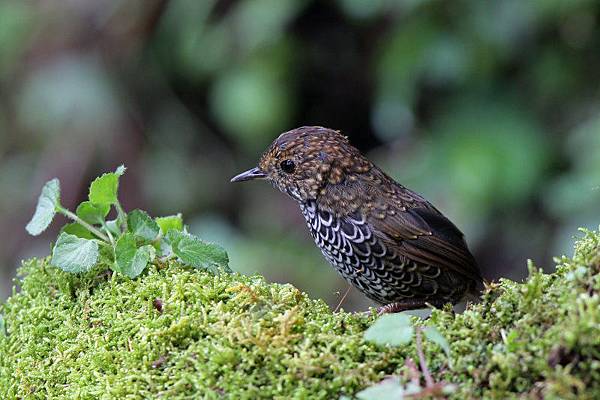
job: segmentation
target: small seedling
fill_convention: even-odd
[[[94,180],[90,185],[88,199],[80,204],[74,213],[63,206],[60,201],[60,181],[55,178],[44,184],[34,215],[25,228],[32,235],[36,236],[42,233],[51,223],[57,213],[64,215],[74,222],[64,225],[52,250],[51,264],[67,272],[76,273],[87,271],[100,263],[106,264],[114,271],[133,278],[141,274],[149,263],[176,257],[182,262],[198,269],[206,269],[215,272],[222,270],[229,272],[227,252],[218,245],[207,243],[189,233],[183,223],[181,214],[163,217],[153,218],[144,211],[136,209],[126,214],[118,199],[119,178],[125,173],[125,167],[120,165],[115,172],[106,173]],[[116,218],[112,220],[106,219],[112,209],[116,210]]]

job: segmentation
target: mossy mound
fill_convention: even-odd
[[[6,323],[7,336],[0,332],[0,398],[63,398],[67,399],[128,398],[336,399],[340,394],[351,394],[391,374],[404,375],[404,358],[415,357],[414,344],[397,348],[383,348],[364,342],[363,333],[375,317],[331,312],[324,302],[310,299],[290,285],[267,284],[262,278],[223,274],[216,276],[171,263],[152,267],[135,281],[104,273],[100,268],[78,276],[61,272],[43,260],[29,260],[21,267],[21,290],[0,307]],[[451,344],[451,363],[437,345],[425,342],[425,352],[434,378],[458,384],[452,398],[600,398],[600,234],[588,232],[577,245],[573,259],[560,258],[557,273],[545,275],[531,267],[531,276],[523,285],[504,279],[487,291],[482,302],[457,315],[450,310],[436,310],[426,323],[435,324]]]
[[[21,292],[13,295],[1,309],[6,321],[8,336],[0,340],[0,351],[5,355],[0,362],[0,398],[112,398],[198,398],[288,398],[292,394],[298,398],[330,398],[346,390],[355,390],[392,373],[402,360],[399,352],[383,352],[363,342],[362,333],[367,327],[367,318],[345,313],[333,315],[324,302],[312,300],[291,285],[266,284],[261,277],[222,274],[217,276],[173,263],[160,267],[152,267],[135,281],[115,274],[110,276],[99,270],[80,276],[65,273],[47,264],[47,260],[30,260],[22,266]]]

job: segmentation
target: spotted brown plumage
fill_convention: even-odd
[[[458,302],[467,292],[473,292],[482,280],[478,267],[467,246],[460,230],[424,198],[396,182],[366,158],[340,132],[322,127],[301,127],[281,134],[269,147],[262,156],[257,167],[236,176],[232,182],[254,179],[267,179],[277,188],[297,201],[306,220],[312,237],[326,259],[343,277],[371,299],[385,306],[383,311],[400,311]]]

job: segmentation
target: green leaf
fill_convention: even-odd
[[[122,234],[121,229],[120,229],[118,220],[115,219],[115,220],[106,221],[106,227],[112,234],[116,236],[120,236]]]
[[[161,217],[154,218],[156,222],[159,226],[164,236],[170,229],[174,229],[178,231],[183,231],[183,220],[181,214],[171,216]]]
[[[172,251],[184,262],[196,268],[205,269],[215,272],[219,266],[227,272],[232,272],[228,265],[228,256],[225,250],[221,247],[215,244],[207,243],[201,240],[195,236],[187,233],[172,229],[167,232],[167,237],[172,247]]]
[[[128,268],[134,257],[137,249],[135,238],[133,234],[129,233],[125,233],[118,239],[115,245],[115,255],[114,270],[118,272],[124,273],[124,270]]]
[[[91,224],[97,224],[101,225],[104,221],[110,210],[110,204],[99,204],[93,203],[89,201],[84,201],[77,207],[76,212],[77,216],[87,222]]]
[[[147,265],[155,256],[155,250],[153,246],[147,245],[137,248],[134,235],[130,233],[126,233],[118,239],[115,248],[116,259],[115,262],[115,270],[128,276],[133,279],[143,272]]]
[[[153,241],[158,235],[160,231],[159,225],[144,211],[137,209],[128,214],[127,219],[129,231],[133,233],[137,237],[147,241]]]
[[[111,205],[117,203],[117,197],[119,181],[119,177],[125,172],[125,166],[121,166],[115,171],[117,172],[106,173],[94,180],[90,186],[89,195],[89,200],[97,205],[102,204]]]
[[[450,363],[451,363],[450,352],[450,347],[448,342],[444,336],[440,333],[436,327],[428,326],[422,329],[425,337],[429,340],[439,345],[443,349],[447,356]]]
[[[390,378],[392,379],[387,379],[379,383],[365,389],[357,393],[356,397],[361,400],[402,400],[404,397],[405,391],[397,378]]]
[[[151,245],[146,245],[137,249],[133,259],[129,268],[125,269],[123,273],[133,279],[134,278],[140,275],[147,266],[155,257],[156,253],[156,249]]]
[[[414,333],[414,329],[410,317],[405,314],[397,313],[395,314],[386,314],[380,317],[372,326],[367,329],[364,336],[365,340],[373,342],[382,345],[388,344],[394,346],[406,344],[411,341]]]
[[[71,272],[75,273],[88,271],[96,264],[99,255],[98,244],[94,241],[81,238],[74,235],[63,232],[59,236],[55,245],[52,251],[52,255],[51,264],[67,272]]]
[[[0,315],[0,335],[1,335],[5,336],[6,334],[5,322],[3,317],[1,313]]]
[[[26,226],[28,233],[34,236],[36,236],[43,232],[51,223],[59,205],[60,205],[60,181],[56,178],[49,181],[45,184],[39,197],[35,212],[32,218]]]
[[[169,256],[173,254],[172,247],[170,242],[167,238],[163,237],[160,241],[159,246],[159,253],[161,257],[165,257]]]
[[[64,232],[71,235],[74,235],[80,238],[89,239],[93,239],[95,238],[93,234],[86,228],[79,224],[74,222],[75,223],[70,223],[64,226],[61,230],[61,232]]]

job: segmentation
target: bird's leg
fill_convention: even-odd
[[[444,304],[432,303],[422,299],[407,299],[403,301],[387,304],[378,308],[376,313],[380,316],[384,314],[391,313],[395,313],[412,310],[421,309],[427,308],[432,306],[435,307],[439,307]]]

